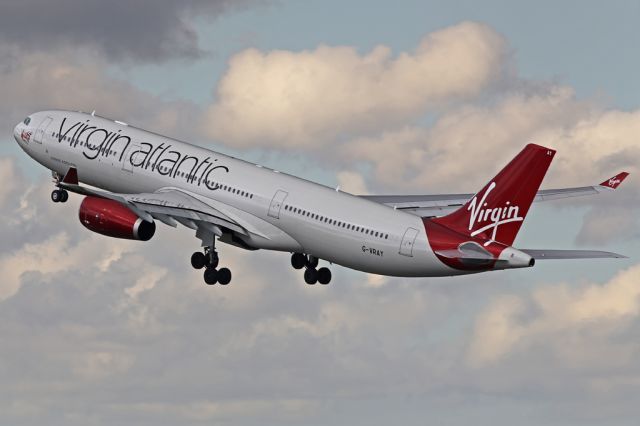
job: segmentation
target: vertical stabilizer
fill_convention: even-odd
[[[533,144],[529,144],[510,162],[482,189],[463,206],[449,215],[433,219],[434,222],[467,236],[484,240],[488,243],[494,241],[511,246],[517,234],[555,154],[555,150]]]

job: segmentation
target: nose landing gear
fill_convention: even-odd
[[[55,203],[65,203],[68,199],[69,195],[67,191],[63,189],[57,189],[51,192],[51,200]]]
[[[52,172],[53,179],[56,189],[52,191],[51,196],[51,200],[55,203],[64,203],[68,200],[69,196],[68,192],[64,189],[60,188],[61,176],[56,172]],[[76,182],[77,180],[77,175],[73,174],[76,176]]]
[[[319,283],[323,285],[329,284],[332,277],[331,272],[328,268],[324,267],[317,269],[319,260],[317,257],[300,253],[293,253],[291,259],[291,264],[296,269],[306,268],[304,275],[304,279],[307,284],[312,285]]]

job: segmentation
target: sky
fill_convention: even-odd
[[[0,424],[25,425],[225,425],[385,425],[390,423],[460,425],[636,425],[640,406],[640,262],[640,169],[639,1],[585,2],[456,1],[322,1],[220,0],[154,1],[7,0],[0,4],[0,129],[0,176],[5,183],[0,189],[0,374]],[[408,279],[370,275],[335,266],[330,286],[307,286],[284,254],[220,246],[221,261],[234,272],[232,285],[207,287],[188,261],[199,242],[189,229],[161,227],[148,243],[109,239],[84,229],[75,216],[82,198],[72,195],[68,204],[51,204],[49,172],[29,159],[12,139],[12,127],[32,112],[45,109],[82,110],[121,120],[357,194],[420,194],[475,191],[529,141],[558,150],[543,187],[593,185],[625,169],[632,174],[615,193],[534,205],[514,245],[525,248],[585,248],[615,251],[630,257],[624,260],[538,262],[534,268],[463,277]]]

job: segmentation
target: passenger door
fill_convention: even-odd
[[[33,139],[36,143],[41,144],[42,144],[45,132],[52,121],[52,117],[46,117],[42,122],[35,132]]]
[[[399,254],[409,257],[413,257],[413,249],[414,245],[418,232],[415,228],[410,227],[405,231],[400,247]]]
[[[288,195],[288,192],[282,190],[278,190],[274,195],[271,202],[269,207],[268,216],[279,220],[279,214],[285,199]]]

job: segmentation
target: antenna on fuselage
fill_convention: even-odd
[[[95,116],[95,112],[97,111],[93,110],[91,114],[91,116]]]

